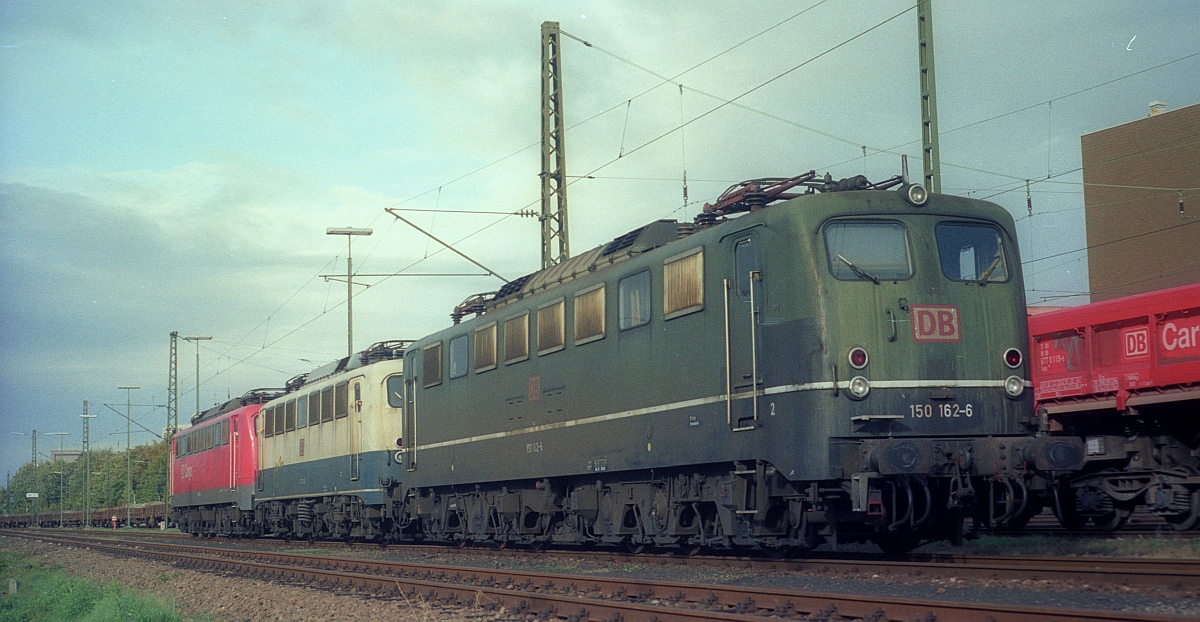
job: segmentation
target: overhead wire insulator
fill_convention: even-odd
[[[1032,217],[1032,205],[1030,189],[1030,181],[1026,179],[1026,188],[1027,210],[1030,217]]]

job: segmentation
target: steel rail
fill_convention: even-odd
[[[772,559],[731,555],[719,556],[708,555],[640,554],[633,556],[627,553],[608,551],[461,548],[424,544],[389,545],[387,550],[395,552],[433,553],[450,556],[500,555],[539,562],[554,560],[575,561],[584,558],[602,563],[625,564],[632,560],[648,565],[672,567],[737,569],[760,573],[803,572],[844,575],[868,573],[900,578],[928,578],[947,577],[1004,580],[1078,581],[1099,584],[1200,590],[1200,559],[966,555],[962,554],[910,554],[901,559],[883,559],[876,555],[858,554],[815,553],[805,558]],[[346,550],[346,543],[317,541],[315,547]],[[259,538],[255,543],[286,547],[287,541]],[[159,534],[138,534],[157,538]]]
[[[525,612],[572,619],[675,620],[696,619],[761,620],[763,616],[795,617],[815,614],[877,620],[927,619],[931,615],[944,622],[990,619],[1000,622],[1011,620],[1143,620],[1155,622],[1179,621],[1186,618],[1121,611],[1059,609],[979,603],[958,603],[733,586],[575,576],[528,572],[239,550],[155,542],[122,543],[73,535],[20,533],[22,537],[88,546],[113,553],[186,563],[203,570],[237,572],[257,577],[313,581],[329,585],[353,586],[434,603],[464,607],[504,607],[507,612]]]

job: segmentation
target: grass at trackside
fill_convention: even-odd
[[[1200,540],[1179,538],[1170,536],[1161,537],[1153,535],[1128,535],[1117,538],[1075,537],[1035,535],[1013,536],[996,536],[984,535],[977,539],[966,541],[962,547],[953,547],[945,542],[927,544],[917,549],[915,553],[945,553],[997,555],[1064,556],[1151,557],[1158,558],[1200,558]]]
[[[113,583],[102,586],[71,576],[52,566],[0,549],[0,603],[0,622],[106,622],[114,620],[126,620],[134,622],[184,622],[184,618],[171,611],[171,606]],[[18,589],[15,595],[8,595],[10,580],[16,578]]]

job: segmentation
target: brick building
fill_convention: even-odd
[[[1092,302],[1200,282],[1200,103],[1169,112],[1161,102],[1152,102],[1149,117],[1085,135],[1081,139],[1090,292]],[[1180,189],[1184,190],[1182,212],[1180,206]]]

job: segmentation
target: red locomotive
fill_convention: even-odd
[[[1078,528],[1088,519],[1106,530],[1122,526],[1136,506],[1143,505],[1178,530],[1190,530],[1200,525],[1200,283],[1040,314],[1029,317],[1035,400],[1045,430],[1052,434],[1080,436],[1086,440],[1087,468],[1059,493],[1055,510],[1065,527]]]
[[[192,417],[192,427],[176,434],[172,439],[171,456],[171,520],[181,531],[195,535],[258,535],[253,520],[253,497],[258,468],[258,443],[255,431],[255,423],[262,405],[281,393],[275,391],[255,390]]]

